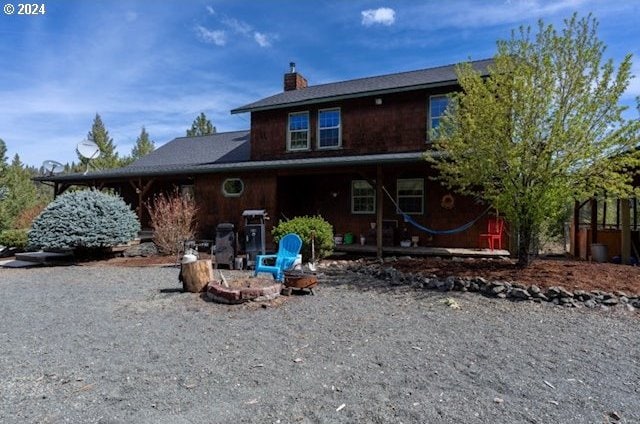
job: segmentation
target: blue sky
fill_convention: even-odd
[[[600,22],[599,37],[609,46],[605,54],[618,62],[627,52],[634,55],[634,73],[639,77],[632,81],[623,101],[631,106],[640,92],[640,0],[591,1],[587,0],[406,1],[332,0],[157,0],[43,0],[46,10],[45,16],[0,15],[0,137],[6,142],[10,158],[17,152],[25,163],[38,166],[47,158],[64,162],[76,160],[75,145],[86,137],[96,113],[100,114],[121,155],[129,153],[143,125],[159,146],[184,133],[198,113],[204,112],[220,132],[249,128],[249,114],[231,115],[228,110],[281,91],[283,74],[291,61],[296,62],[298,71],[314,84],[417,69],[491,57],[495,52],[495,40],[509,38],[510,30],[522,24],[534,24],[541,18],[557,27],[576,10],[583,16],[592,11]],[[5,0],[1,3],[17,4],[17,0]],[[634,108],[629,117],[638,116]]]

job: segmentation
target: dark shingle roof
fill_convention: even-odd
[[[250,154],[249,130],[231,132],[217,133],[212,135],[195,137],[182,137],[176,138],[136,161],[123,169],[131,168],[152,167],[174,165],[189,165],[213,163],[237,162],[249,160]]]
[[[60,174],[35,178],[35,180],[56,182],[79,183],[101,179],[117,180],[127,178],[178,175],[186,175],[227,172],[249,172],[282,169],[297,169],[331,167],[341,166],[346,167],[372,165],[385,163],[390,164],[395,163],[424,162],[425,152],[409,152],[329,157],[324,157],[297,159],[284,159],[260,161],[250,161],[181,165],[169,165],[141,167],[128,167],[91,172],[87,174]]]
[[[380,94],[387,92],[411,90],[455,82],[457,78],[455,71],[456,64],[439,67],[407,72],[357,79],[333,83],[312,86],[302,89],[287,91],[268,97],[232,110],[232,114],[290,106],[336,100],[346,98]],[[493,63],[493,58],[471,62],[472,66],[483,74],[488,74],[487,66]]]

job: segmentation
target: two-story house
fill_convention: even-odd
[[[78,175],[57,175],[43,178],[54,183],[57,194],[76,184],[114,188],[137,210],[144,226],[149,225],[143,204],[155,193],[177,186],[192,192],[199,207],[198,223],[201,237],[211,238],[218,223],[230,222],[241,228],[243,209],[265,209],[272,218],[269,225],[275,225],[278,220],[304,215],[320,215],[332,224],[336,233],[363,235],[368,245],[397,244],[404,233],[420,237],[420,245],[478,248],[478,235],[486,226],[484,219],[468,230],[456,234],[432,236],[404,223],[398,208],[411,216],[416,223],[434,229],[451,229],[471,221],[487,208],[473,199],[453,194],[432,178],[435,172],[423,157],[430,152],[430,134],[436,129],[447,105],[447,94],[459,89],[454,65],[310,86],[292,62],[290,71],[284,75],[283,92],[234,109],[230,113],[251,113],[251,130],[216,134],[210,136],[177,138],[127,167]],[[478,70],[486,74],[491,59],[471,63]]]

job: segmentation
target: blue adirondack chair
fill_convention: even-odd
[[[291,233],[287,234],[280,240],[278,248],[278,253],[274,255],[260,255],[256,256],[255,276],[260,272],[267,272],[272,274],[275,280],[282,282],[284,279],[284,272],[293,267],[295,261],[302,247],[302,239],[296,234]],[[275,265],[265,265],[263,260],[275,258]]]

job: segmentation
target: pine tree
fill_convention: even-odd
[[[31,178],[31,172],[23,165],[18,154],[16,154],[13,159],[10,165],[6,167],[4,174],[0,179],[0,186],[6,187],[7,191],[5,198],[0,203],[0,230],[11,228],[16,217],[23,211],[34,206],[38,201],[38,196],[36,187]]]
[[[7,164],[7,158],[6,156],[7,150],[5,142],[0,138],[0,176],[1,178],[3,172],[6,168]]]
[[[90,160],[91,166],[97,169],[104,169],[115,168],[121,166],[119,156],[116,151],[116,147],[113,141],[105,127],[99,114],[96,114],[91,130],[87,136],[87,140],[94,142],[100,148],[100,154],[98,158]],[[89,160],[83,157],[78,154],[81,164],[86,165]]]
[[[136,141],[136,143],[132,150],[131,155],[132,160],[136,160],[150,153],[155,150],[155,145],[154,141],[150,140],[149,135],[146,131],[145,127],[143,125],[141,132]]]
[[[214,127],[208,118],[206,116],[203,111],[194,121],[192,124],[191,129],[188,129],[186,132],[187,137],[191,137],[209,135],[217,133],[215,125]]]

